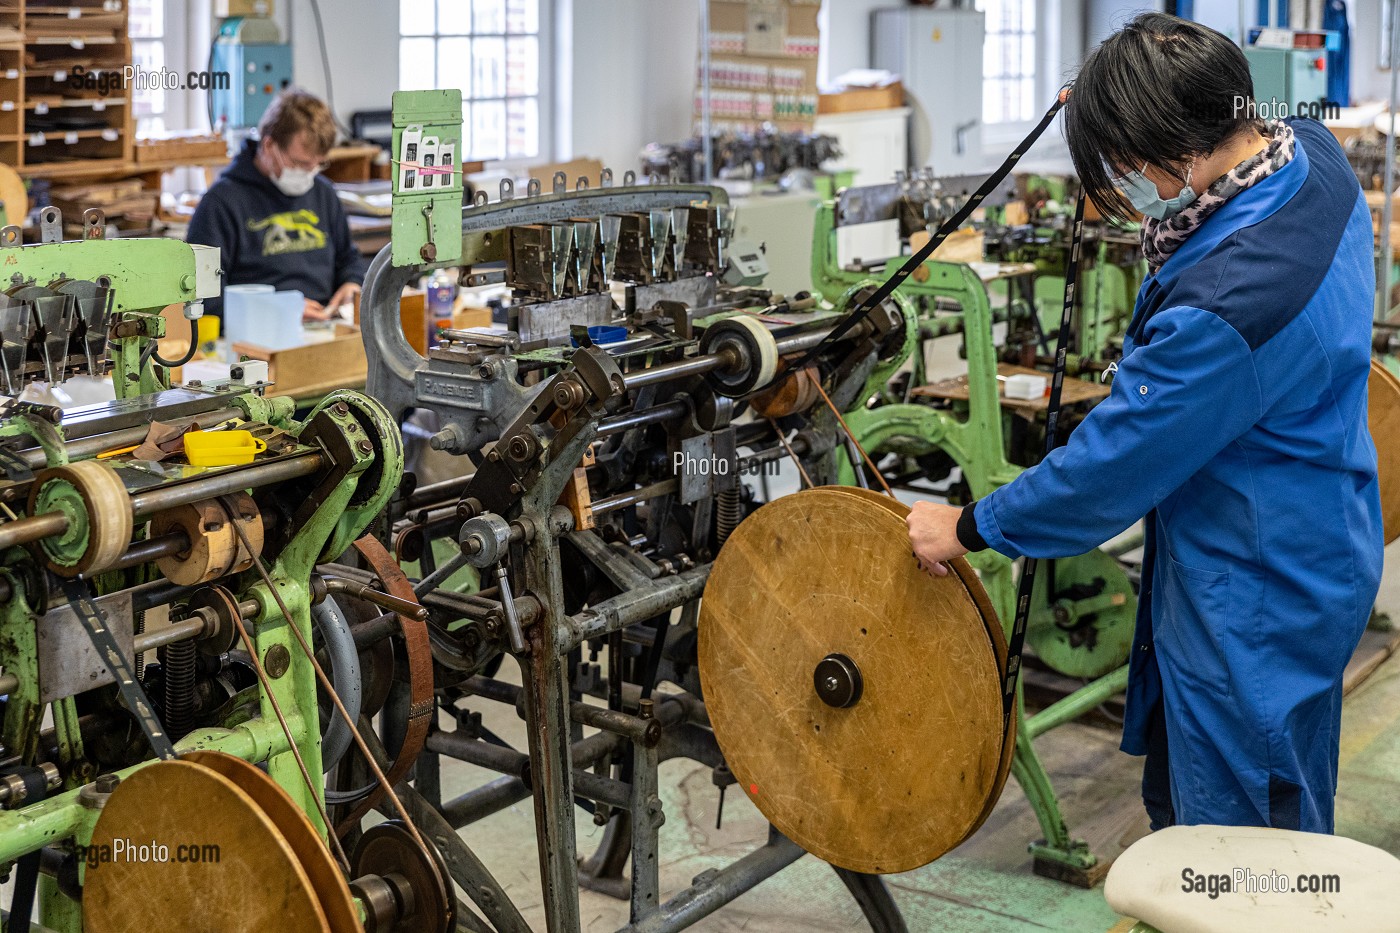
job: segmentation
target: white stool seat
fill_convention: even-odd
[[[1353,839],[1279,829],[1200,825],[1171,827],[1152,834],[1135,843],[1113,863],[1105,883],[1105,899],[1116,912],[1156,927],[1163,933],[1228,933],[1287,930],[1291,933],[1330,933],[1334,931],[1400,931],[1400,858]]]

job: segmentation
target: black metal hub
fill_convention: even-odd
[[[848,708],[853,706],[860,700],[863,690],[863,682],[861,674],[854,661],[843,654],[834,653],[826,656],[817,665],[814,674],[814,683],[817,694],[827,704],[835,708]]]

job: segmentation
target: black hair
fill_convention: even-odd
[[[1065,108],[1065,131],[1072,159],[1086,195],[1107,215],[1121,219],[1133,214],[1131,205],[1115,186],[1110,168],[1130,171],[1149,164],[1184,182],[1179,164],[1209,152],[1247,128],[1263,126],[1254,115],[1252,78],[1243,51],[1223,34],[1202,25],[1162,13],[1144,13],[1102,43],[1085,59]]]

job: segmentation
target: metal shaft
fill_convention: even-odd
[[[278,483],[312,474],[322,469],[324,458],[320,452],[310,452],[290,458],[133,494],[130,499],[133,516],[140,519],[171,508],[252,488]],[[63,514],[55,512],[18,519],[0,526],[0,549],[24,544],[62,534],[68,530],[68,520]]]

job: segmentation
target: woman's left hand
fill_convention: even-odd
[[[910,539],[914,554],[922,569],[934,576],[946,576],[949,571],[946,562],[966,554],[967,550],[960,542],[957,535],[957,525],[962,510],[958,507],[922,501],[914,503],[907,519]]]
[[[349,304],[353,310],[354,299],[361,294],[361,287],[358,283],[346,282],[336,291],[326,306],[331,315],[340,315],[342,306]]]

